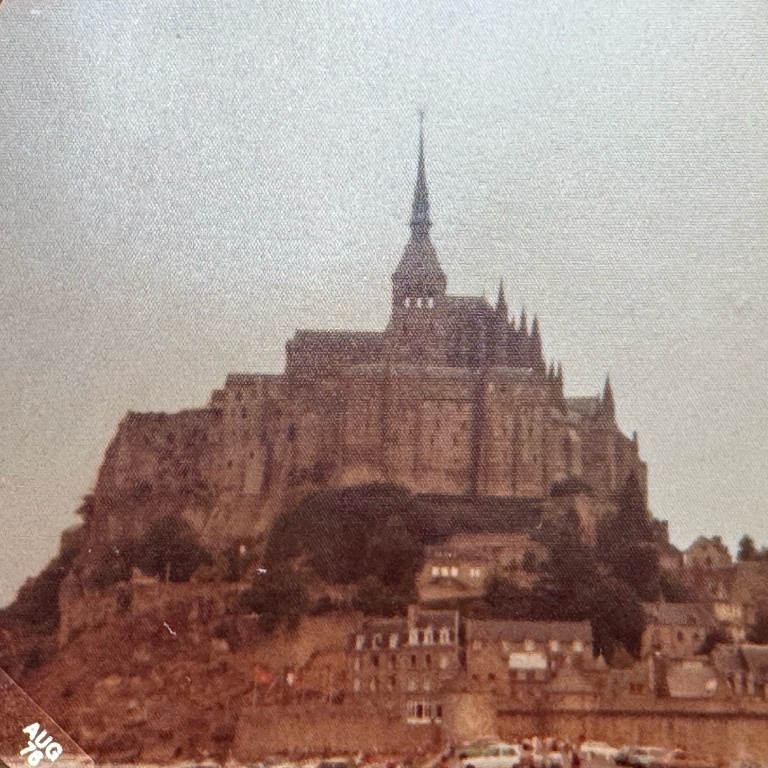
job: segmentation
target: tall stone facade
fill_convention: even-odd
[[[646,486],[646,466],[640,458],[637,441],[622,434],[615,421],[613,393],[607,380],[602,394],[592,398],[566,398],[561,367],[545,363],[538,319],[529,324],[525,314],[511,320],[502,286],[494,307],[484,298],[451,295],[430,236],[431,223],[422,134],[408,242],[392,277],[392,309],[388,326],[382,331],[347,332],[299,330],[288,343],[284,375],[232,374],[212,396],[206,408],[174,415],[128,414],[108,451],[96,486],[94,526],[109,538],[132,534],[147,520],[129,513],[133,498],[142,509],[142,493],[171,499],[210,543],[259,535],[287,501],[313,489],[376,482],[401,485],[416,493],[544,499],[563,481],[588,489],[595,500],[610,500],[633,471]]]

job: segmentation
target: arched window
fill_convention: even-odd
[[[404,307],[406,308],[410,308],[411,304],[411,300],[410,297],[406,297],[404,301]]]

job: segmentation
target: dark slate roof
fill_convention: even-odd
[[[670,626],[685,626],[706,627],[713,626],[715,622],[709,610],[703,605],[696,603],[679,603],[657,602],[655,603],[643,603],[642,606],[648,623]]]
[[[579,640],[585,643],[592,643],[591,625],[588,621],[578,622],[515,621],[493,620],[476,620],[467,622],[467,639],[481,638],[496,642],[504,641],[518,643],[527,639],[542,642],[553,640],[568,642]]]
[[[566,398],[566,404],[568,411],[586,417],[590,417],[594,416],[598,409],[601,401],[599,397],[594,396],[592,397],[574,397]]]
[[[437,630],[444,627],[455,629],[458,625],[458,612],[449,610],[437,610],[418,608],[409,616],[409,628],[424,629],[431,627]]]
[[[377,362],[383,357],[384,332],[329,331],[298,330],[286,346],[286,372],[314,374],[328,370],[340,365],[345,366]]]

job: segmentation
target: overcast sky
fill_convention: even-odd
[[[415,169],[418,106],[427,109],[427,169],[433,208],[433,238],[453,293],[494,295],[503,276],[512,307],[540,315],[546,356],[563,361],[568,395],[596,394],[610,371],[622,429],[639,433],[642,456],[650,463],[650,502],[655,515],[669,520],[673,542],[684,546],[699,534],[721,534],[732,544],[746,530],[768,545],[768,409],[765,402],[768,373],[768,5],[762,0],[558,0],[317,2],[217,0],[6,0],[0,7],[0,514],[0,604],[53,555],[80,499],[92,487],[102,455],[126,410],[171,410],[202,405],[230,371],[279,372],[286,340],[296,328],[383,328],[389,312],[389,279],[405,243]]]

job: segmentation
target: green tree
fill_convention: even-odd
[[[145,574],[159,577],[174,582],[187,582],[193,573],[200,565],[213,563],[211,556],[199,543],[198,539],[186,521],[174,516],[167,516],[152,524],[136,546],[136,564]]]
[[[748,642],[763,645],[768,645],[768,614],[762,613],[757,616],[755,624],[750,629],[747,634],[746,638]]]
[[[697,652],[698,654],[709,655],[717,645],[733,643],[733,638],[730,632],[725,627],[717,626],[708,631],[705,636],[704,640]]]
[[[300,575],[284,567],[279,567],[256,575],[252,585],[240,598],[241,607],[247,611],[259,614],[259,625],[265,632],[271,632],[284,622],[289,629],[294,629],[299,623],[302,615],[307,612],[308,600],[305,585]]]
[[[739,543],[737,557],[740,562],[746,562],[758,559],[759,555],[753,538],[748,535],[744,535]]]

